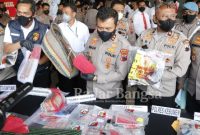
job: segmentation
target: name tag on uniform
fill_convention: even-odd
[[[15,33],[11,33],[11,36],[20,36],[20,34]]]
[[[151,113],[163,115],[176,117],[180,117],[181,113],[181,110],[179,109],[171,108],[167,107],[157,106],[153,105],[151,109]]]

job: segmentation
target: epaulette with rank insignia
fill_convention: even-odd
[[[153,33],[155,32],[155,29],[150,29],[146,30],[143,34],[142,32],[141,37],[142,41],[146,42],[150,42],[153,37]]]

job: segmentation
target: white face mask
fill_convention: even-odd
[[[121,20],[123,18],[124,14],[120,12],[118,12],[118,20]]]
[[[63,22],[64,22],[68,23],[71,19],[72,18],[68,15],[64,13],[63,16]]]

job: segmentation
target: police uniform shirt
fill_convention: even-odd
[[[95,29],[96,27],[96,16],[98,12],[98,10],[94,9],[89,9],[86,14],[85,19],[84,23],[85,21],[85,23],[89,28],[90,29]]]
[[[158,89],[151,86],[147,86],[146,88],[142,88],[143,90],[147,89],[147,93],[148,95],[165,97],[169,97],[174,96],[176,87],[176,78],[178,77],[182,77],[186,72],[190,63],[190,48],[189,41],[185,36],[185,35],[180,32],[176,30],[173,30],[167,33],[158,33],[156,29],[149,29],[145,31],[144,31],[138,39],[136,43],[136,46],[143,48],[153,49],[169,54],[166,58],[165,62],[165,69],[161,79],[160,87]]]
[[[66,31],[65,33],[66,28],[69,28],[76,37],[82,42],[83,42],[83,46],[84,45],[87,43],[89,36],[90,36],[88,27],[86,25],[79,21],[75,20],[74,24],[70,27],[69,26],[67,23],[63,22],[59,24],[59,26],[64,36],[65,36]],[[80,45],[80,50],[83,51],[81,48],[83,47],[81,46]]]
[[[117,32],[121,35],[127,39],[128,39],[129,25],[128,19],[124,18],[122,18],[122,19],[118,21],[117,28]]]
[[[189,39],[191,39],[194,34],[200,29],[200,20],[196,18],[196,19],[193,23],[189,24],[186,24],[182,19],[182,21],[175,24],[175,29],[181,32]]]
[[[52,18],[48,15],[42,14],[38,16],[36,16],[36,19],[42,23],[46,24],[50,26]]]
[[[133,23],[135,32],[138,36],[144,31],[147,29],[151,28],[150,20],[149,16],[146,12],[142,12],[138,11],[133,15]],[[143,17],[144,14],[144,19]]]
[[[10,33],[10,30],[7,24],[5,31],[4,42],[7,43],[12,43],[12,40],[11,35],[16,34],[14,33]],[[34,29],[35,23],[34,19],[30,27],[28,28],[26,28],[21,26],[22,32],[23,30],[24,38],[25,40],[26,38],[30,32]],[[15,35],[18,36],[20,35]]]
[[[128,41],[120,35],[118,33],[109,40],[105,42],[103,42],[96,31],[90,36],[90,37],[86,45],[86,52],[89,59],[95,66],[96,68],[95,74],[97,77],[97,81],[88,81],[87,84],[87,89],[88,93],[94,93],[97,98],[102,99],[106,99],[114,97],[118,95],[119,94],[122,87],[122,80],[124,80],[128,72],[128,67],[129,51],[130,45]]]

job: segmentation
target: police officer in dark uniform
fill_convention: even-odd
[[[4,51],[7,55],[14,52],[18,52],[17,60],[13,68],[17,71],[24,57],[21,48],[25,47],[27,49],[31,51],[33,48],[35,44],[40,44],[41,46],[43,38],[47,30],[47,25],[43,24],[39,22],[34,18],[35,10],[35,2],[32,0],[20,0],[17,4],[17,15],[15,20],[10,21],[5,30],[4,45]],[[34,80],[33,85],[36,87],[49,87],[50,81],[49,61],[47,57],[43,54],[42,54],[40,59],[39,64]]]

